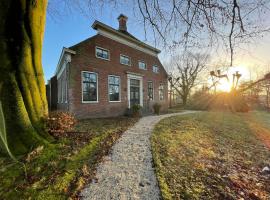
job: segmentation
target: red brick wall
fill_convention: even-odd
[[[123,114],[128,106],[127,83],[127,72],[131,72],[141,74],[143,75],[144,101],[147,99],[147,81],[153,81],[154,85],[154,101],[159,101],[158,88],[160,83],[164,83],[165,89],[164,94],[165,100],[160,102],[163,106],[163,110],[166,110],[168,106],[167,83],[167,75],[158,58],[145,53],[100,35],[99,34],[70,48],[76,51],[76,55],[72,55],[72,60],[70,64],[69,96],[69,111],[75,114],[79,118],[102,117],[115,116]],[[82,103],[81,76],[81,71],[89,71],[98,73],[98,103]],[[121,102],[109,102],[108,97],[108,75],[117,75],[121,77]],[[95,47],[98,46],[110,50],[110,61],[96,58],[95,54]],[[128,55],[131,59],[131,66],[128,66],[120,64],[120,54]],[[138,60],[144,60],[147,65],[147,70],[138,69]],[[157,74],[152,71],[152,66],[157,64],[160,68],[160,72]]]

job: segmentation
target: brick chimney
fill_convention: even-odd
[[[117,18],[119,22],[119,30],[122,31],[127,31],[127,27],[126,22],[127,24],[128,17],[124,16],[126,15],[120,14],[118,18]]]

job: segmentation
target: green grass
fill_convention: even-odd
[[[67,134],[53,144],[46,146],[39,147],[26,156],[20,159],[20,164],[4,157],[0,157],[0,199],[31,199],[60,199],[75,198],[77,194],[88,181],[94,178],[95,168],[97,164],[103,156],[107,154],[110,148],[126,129],[135,123],[137,119],[128,118],[103,119],[92,119],[80,121],[75,128],[75,131]]]
[[[246,199],[270,199],[270,184],[269,177],[261,173],[262,169],[270,163],[270,150],[266,147],[262,137],[258,137],[257,131],[258,127],[263,129],[265,138],[270,137],[270,113],[257,112],[246,114],[234,114],[227,112],[202,112],[200,113],[173,117],[162,120],[155,128],[151,141],[155,167],[163,199]]]

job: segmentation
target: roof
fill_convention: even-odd
[[[92,28],[96,30],[101,29],[103,29],[123,38],[131,42],[135,43],[140,46],[152,51],[158,54],[158,53],[162,52],[160,50],[145,43],[141,41],[135,37],[127,31],[125,31],[117,30],[97,20],[93,23]]]
[[[58,63],[56,68],[55,75],[57,75],[57,74],[61,69],[61,63],[65,54],[65,53],[76,54],[76,52],[68,48],[64,47],[63,46],[62,50]]]

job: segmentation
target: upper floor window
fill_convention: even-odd
[[[96,47],[96,57],[99,58],[103,59],[108,60],[110,59],[109,50],[99,47]]]
[[[139,69],[143,69],[146,70],[146,63],[144,61],[140,61],[138,62],[139,68]]]
[[[159,73],[159,67],[156,65],[154,65],[153,68],[153,72],[155,73]]]
[[[116,101],[120,101],[120,78],[119,76],[109,75],[108,78],[109,95],[109,101],[113,102]]]
[[[97,102],[98,100],[98,80],[97,73],[91,72],[82,72],[82,101],[85,102]]]
[[[153,100],[154,92],[153,87],[153,83],[154,82],[150,81],[148,83],[148,98],[149,100]]]
[[[162,82],[159,86],[159,100],[164,100],[164,85]]]
[[[120,63],[125,65],[129,65],[130,67],[131,64],[130,57],[124,55],[120,55]]]

